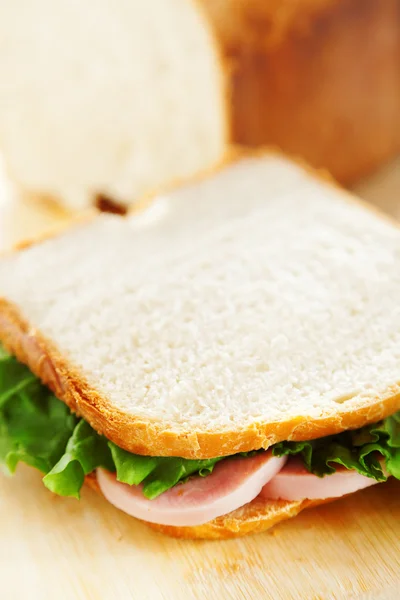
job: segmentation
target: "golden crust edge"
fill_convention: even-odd
[[[341,194],[344,201],[354,204],[367,210],[399,229],[399,223],[395,218],[378,207],[361,198],[341,185],[326,168],[311,166],[307,161],[297,154],[283,152],[278,146],[271,144],[266,144],[251,148],[238,144],[231,144],[227,149],[224,155],[215,164],[200,171],[195,176],[177,178],[162,188],[151,191],[128,208],[127,215],[133,215],[145,209],[161,195],[165,196],[184,186],[199,184],[212,176],[217,174],[237,161],[245,159],[268,157],[284,160],[295,165],[317,180],[334,189]]]
[[[68,362],[56,346],[26,320],[19,309],[4,298],[0,298],[0,342],[49,387],[70,409],[86,419],[92,427],[119,446],[133,453],[158,456],[177,456],[200,459],[243,452],[268,447],[280,441],[299,441],[332,435],[348,429],[356,429],[370,423],[379,421],[400,409],[400,382],[392,386],[384,393],[354,410],[343,410],[311,420],[303,416],[296,416],[287,421],[270,423],[254,423],[240,430],[206,430],[200,431],[168,429],[165,423],[137,418],[117,409],[88,382],[78,368]],[[354,196],[339,186],[325,170],[316,170],[300,159],[287,157],[274,147],[262,147],[252,150],[233,146],[219,163],[194,177],[183,180],[181,184],[197,183],[240,159],[267,156],[281,157],[292,161],[311,175],[340,191],[345,201],[358,204],[398,227],[398,223],[384,212]],[[17,248],[24,248],[63,233],[72,226],[88,222],[96,216],[96,211],[88,211],[33,241],[18,244]],[[140,204],[133,207],[132,213],[146,208],[158,195],[152,195],[144,198]]]
[[[376,422],[400,409],[400,386],[394,386],[383,395],[354,410],[346,410],[312,420],[305,417],[294,417],[285,422],[265,423],[255,423],[241,430],[212,430],[197,432],[190,430],[168,430],[165,423],[136,418],[116,408],[95,389],[91,387],[79,371],[65,359],[55,346],[22,318],[16,306],[0,298],[0,338],[6,349],[20,361],[28,366],[32,372],[75,412],[86,419],[93,428],[121,447],[133,453],[160,456],[181,456],[187,458],[208,458],[261,448],[267,448],[273,444],[285,440],[298,441],[326,436],[348,429],[356,429],[368,423]]]

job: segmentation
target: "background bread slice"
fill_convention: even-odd
[[[128,205],[144,194],[192,174],[214,163],[223,155],[228,141],[251,145],[272,144],[328,170],[342,182],[351,183],[400,150],[400,68],[400,13],[398,0],[221,0],[186,1],[176,0],[150,0],[144,2],[93,0],[86,1],[17,0],[0,5],[0,36],[2,40],[0,96],[0,144],[11,178],[29,193],[50,196],[78,209],[100,197],[102,207],[113,201]]]
[[[209,16],[230,66],[232,94],[232,117],[233,137],[236,142],[250,145],[275,144],[287,152],[301,156],[317,167],[325,167],[341,182],[351,183],[400,151],[400,71],[399,67],[400,45],[400,8],[398,0],[201,0]]]
[[[136,453],[203,458],[264,447],[284,439],[311,439],[373,422],[399,409],[400,298],[400,231],[394,224],[349,200],[349,196],[282,157],[270,154],[240,158],[207,178],[155,199],[148,209],[128,219],[104,215],[0,261],[0,339],[71,406],[118,445]]]
[[[115,202],[128,205],[144,194],[203,169],[220,158],[229,140],[247,145],[273,144],[294,155],[302,156],[315,166],[327,168],[340,182],[353,182],[400,150],[400,73],[399,69],[400,15],[398,0],[264,0],[200,0],[196,2],[176,0],[151,0],[144,2],[71,1],[18,0],[0,5],[0,36],[3,44],[0,59],[0,144],[11,178],[32,195],[51,196],[77,209],[100,197],[102,206]]]
[[[177,178],[188,176],[218,160],[225,149],[228,135],[225,73],[209,24],[194,0],[148,0],[144,2],[96,0],[59,0],[56,4],[50,0],[17,0],[0,4],[0,36],[2,43],[0,58],[0,148],[11,176],[25,190],[57,198],[73,208],[85,206],[99,194],[123,203],[130,203],[150,190]]]

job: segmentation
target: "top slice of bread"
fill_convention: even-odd
[[[57,236],[0,259],[0,339],[65,401],[114,442],[131,451],[146,454],[200,457],[223,455],[268,446],[282,439],[298,440],[322,436],[375,421],[400,409],[400,231],[394,223],[352,200],[349,195],[284,158],[271,154],[239,158],[203,179],[154,199],[147,209],[126,219],[108,214],[76,226]]]

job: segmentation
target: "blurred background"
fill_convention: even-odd
[[[397,211],[392,198],[399,195],[397,156],[400,151],[400,0],[184,0],[57,0],[2,0],[0,4],[0,149],[7,186],[2,193],[2,198],[21,197],[37,207],[21,209],[21,221],[40,220],[47,224],[50,204],[60,207],[56,217],[93,206],[122,211],[141,198],[181,181],[224,160],[232,143],[253,147],[270,145],[328,171],[343,185],[350,186],[391,212]]]

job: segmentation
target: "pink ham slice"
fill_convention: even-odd
[[[287,457],[275,458],[269,450],[255,456],[223,460],[216,465],[212,474],[205,477],[196,477],[183,484],[179,484],[152,500],[148,500],[143,494],[140,486],[132,486],[118,482],[115,475],[101,469],[97,469],[97,480],[103,494],[110,503],[130,515],[149,522],[174,526],[193,526],[203,524],[232,511],[250,502],[257,497],[265,484],[275,476],[285,464]]]
[[[318,499],[337,498],[373,485],[379,482],[363,475],[354,470],[349,470],[344,467],[337,465],[336,473],[322,477],[319,477],[308,472],[299,458],[292,457],[286,464],[279,473],[263,487],[260,497],[267,499],[278,499],[294,501],[308,499]]]

